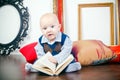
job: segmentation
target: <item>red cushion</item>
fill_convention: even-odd
[[[25,58],[27,62],[32,63],[37,59],[37,56],[34,48],[37,43],[38,42],[35,42],[28,44],[21,48],[20,48],[19,52],[20,51]]]
[[[118,56],[111,61],[112,62],[120,62],[120,45],[113,45],[115,46],[110,46],[111,50]]]

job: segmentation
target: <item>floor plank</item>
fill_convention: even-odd
[[[120,65],[119,63],[109,64],[104,64],[96,66],[91,66],[81,67],[83,68],[79,71],[70,73],[62,73],[58,76],[50,76],[40,73],[36,73],[26,72],[24,69],[25,60],[22,56],[16,55],[11,55],[6,57],[4,56],[5,57],[0,56],[0,80],[120,80]]]

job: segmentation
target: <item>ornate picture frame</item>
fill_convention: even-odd
[[[20,22],[19,26],[20,25],[17,33],[15,34],[18,34],[14,37],[12,38],[14,39],[9,42],[7,43],[0,42],[0,55],[4,55],[2,56],[8,55],[12,52],[15,51],[15,50],[20,48],[20,46],[21,40],[22,42],[27,35],[27,31],[29,27],[29,17],[28,8],[26,7],[24,7],[23,2],[23,0],[1,0],[0,3],[0,7],[3,8],[1,7],[8,6],[6,7],[11,6],[15,8],[13,9],[17,12],[18,12]],[[11,25],[7,25],[9,26],[2,26],[4,27],[8,27],[6,28],[10,27],[11,29]],[[1,22],[2,21],[5,19],[3,15],[2,17],[4,18],[1,18]],[[4,34],[0,34],[2,35],[3,38],[4,36]],[[10,34],[6,36],[7,37],[9,37]],[[4,11],[7,13],[8,13],[8,11]],[[2,31],[0,32],[4,32],[6,31]],[[13,30],[11,31],[14,31],[14,27]],[[15,20],[18,21],[18,20],[19,19]]]

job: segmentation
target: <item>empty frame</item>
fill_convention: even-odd
[[[115,41],[114,43],[114,16],[113,3],[95,3],[93,4],[79,4],[78,7],[78,39],[80,40],[91,39],[95,39],[103,41],[105,44],[110,45],[114,45]]]

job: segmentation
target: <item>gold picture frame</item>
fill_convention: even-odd
[[[117,44],[120,44],[120,0],[116,0],[116,6],[117,18]]]
[[[97,28],[100,28],[100,30],[98,29],[99,34],[96,36],[96,33],[94,33],[92,34],[92,37],[93,35],[96,37],[98,37],[94,39],[96,39],[102,36],[104,37],[103,35],[105,35],[105,33],[106,33],[106,36],[108,36],[109,38],[108,40],[106,39],[106,40],[103,40],[103,42],[110,45],[114,45],[116,43],[114,42],[114,8],[113,8],[113,3],[91,3],[91,4],[80,4],[78,5],[78,40],[85,39],[84,37],[85,37],[84,34],[86,34],[87,33],[88,36],[90,33],[87,33],[87,32],[89,32],[89,30],[87,30],[91,28],[91,26],[95,26],[96,27],[96,29],[94,30],[93,28],[93,33]],[[101,29],[102,26],[99,27],[99,25],[104,24],[104,22],[102,23],[102,21],[104,21],[106,19],[107,22],[108,22],[108,26],[107,25],[108,29],[105,30],[103,30],[104,28]],[[99,14],[100,15],[96,14],[94,15],[94,14],[89,14],[89,13],[93,13],[93,12],[96,13],[100,11],[100,12],[103,11],[102,14]],[[92,18],[95,19],[95,22],[93,21],[92,23],[89,23],[90,22],[92,21]],[[106,16],[104,16],[104,13],[106,13],[106,10],[108,14]],[[93,38],[91,38],[91,35],[89,36],[89,39],[93,39]],[[87,26],[85,30],[83,26]],[[88,15],[88,14],[91,16],[86,16],[86,14]],[[99,17],[99,15],[101,16],[101,15],[103,15],[102,17]],[[98,15],[97,17],[95,15]],[[100,22],[99,19],[101,19]],[[99,22],[96,21],[98,20]],[[104,17],[106,17],[105,19]],[[107,20],[106,18],[108,18]],[[88,21],[89,19],[90,21]],[[97,22],[96,24],[95,22]],[[103,32],[105,32],[104,34]],[[102,40],[101,38],[100,40]],[[92,17],[92,16],[94,16]],[[109,21],[109,20],[111,20]],[[92,23],[94,23],[92,24]],[[97,24],[97,23],[99,23]],[[87,24],[89,24],[87,25]],[[89,28],[87,29],[87,28]],[[91,31],[92,32],[92,30]],[[100,30],[102,30],[100,31]],[[105,12],[104,11],[105,11]],[[104,16],[104,17],[103,16]],[[107,16],[107,17],[106,17]],[[103,17],[103,18],[102,17]],[[101,18],[102,18],[102,19]],[[87,22],[88,22],[88,23]],[[97,26],[96,25],[97,25]],[[90,27],[89,26],[90,26]],[[97,26],[98,26],[98,27]],[[83,31],[84,31],[84,32]],[[106,32],[107,32],[107,33]],[[94,34],[95,34],[95,35]],[[87,39],[87,38],[86,38]]]
[[[53,13],[57,14],[57,0],[53,0]]]

